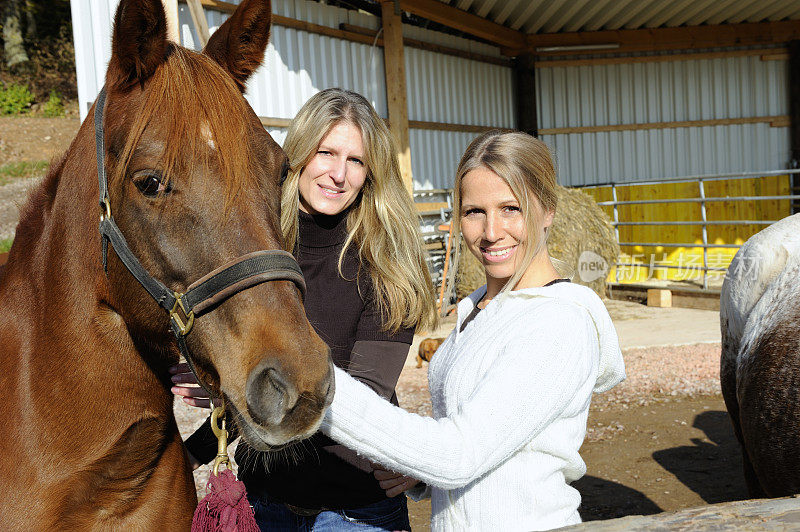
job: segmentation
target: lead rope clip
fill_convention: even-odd
[[[212,471],[213,475],[218,476],[219,472],[219,468],[223,463],[230,470],[230,460],[228,454],[228,432],[226,429],[225,410],[224,405],[213,409],[211,417],[211,427],[218,441],[218,449],[217,454],[213,462]]]

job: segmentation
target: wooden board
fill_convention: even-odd
[[[581,126],[539,129],[539,134],[545,135],[609,132],[616,131],[631,131],[699,127],[706,127],[763,123],[769,123],[771,127],[788,127],[790,118],[786,115],[776,115],[774,116],[766,116],[735,118],[682,121],[620,124],[597,126]]]
[[[533,50],[544,47],[561,46],[619,44],[618,48],[602,50],[565,50],[550,52],[540,52],[536,55],[580,55],[615,54],[626,52],[658,50],[672,50],[757,45],[783,45],[792,40],[800,39],[800,20],[787,20],[785,21],[657,28],[608,30],[564,33],[540,33],[527,36],[529,48]]]
[[[509,48],[525,49],[527,46],[525,33],[507,27],[436,0],[398,0],[400,9],[444,25],[470,34],[497,45]]]
[[[178,13],[178,0],[161,0],[164,7],[167,21],[167,39],[175,43],[180,43],[180,37]]]
[[[381,3],[384,40],[384,49],[385,81],[390,129],[397,145],[401,177],[409,193],[413,193],[413,179],[411,167],[411,160],[406,88],[405,66],[401,16],[395,12],[393,2],[385,1]]]
[[[416,202],[415,206],[418,212],[437,211],[440,209],[449,209],[447,202]]]

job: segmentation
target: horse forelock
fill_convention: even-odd
[[[229,208],[242,189],[258,179],[252,168],[254,145],[250,140],[251,110],[232,79],[219,65],[209,58],[181,47],[174,46],[166,61],[147,82],[137,110],[126,110],[125,116],[130,117],[130,122],[121,126],[127,131],[127,138],[109,178],[112,184],[119,184],[147,128],[158,128],[162,136],[161,170],[169,182],[184,180],[181,186],[191,186],[191,176],[196,162],[210,156],[215,158],[220,171],[219,178],[225,191],[225,210]]]

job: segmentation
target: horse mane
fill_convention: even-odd
[[[159,120],[163,130],[164,152],[161,161],[161,170],[168,181],[172,181],[179,175],[191,176],[193,169],[185,164],[191,164],[213,153],[217,161],[226,192],[225,205],[226,211],[239,193],[246,181],[256,179],[251,170],[251,163],[254,149],[247,140],[252,112],[230,75],[208,56],[171,44],[167,59],[147,82],[145,94],[140,107],[126,114],[125,118],[131,120],[128,136],[117,163],[110,173],[110,180],[121,180],[145,129],[150,123]],[[213,142],[213,150],[209,150],[210,141]]]

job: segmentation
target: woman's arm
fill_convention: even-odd
[[[323,431],[338,441],[390,469],[422,480],[431,485],[447,489],[463,486],[500,464],[538,435],[548,424],[561,415],[577,393],[585,394],[588,401],[597,371],[597,335],[586,312],[576,310],[575,315],[559,316],[561,326],[540,323],[531,331],[509,342],[470,398],[455,415],[437,420],[408,413],[381,400],[367,388],[337,369],[335,399],[323,423]],[[569,322],[569,330],[562,326]]]

